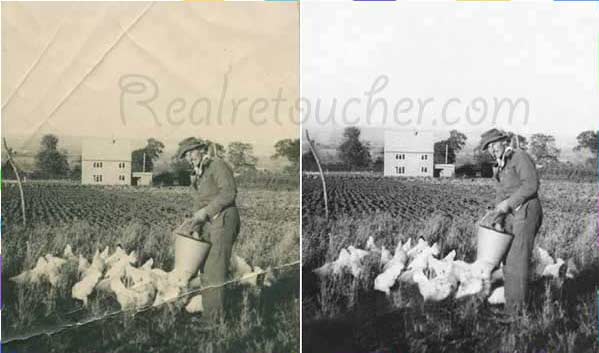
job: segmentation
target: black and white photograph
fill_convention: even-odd
[[[597,38],[599,19],[596,3],[520,2],[403,2],[392,3],[301,3],[301,97],[305,97],[302,116],[302,352],[474,352],[597,352],[599,267],[597,215],[597,118],[599,114]]]
[[[10,353],[171,352],[298,352],[300,345],[300,142],[295,103],[299,94],[299,12],[297,3],[79,2],[2,2],[2,268],[2,351]]]

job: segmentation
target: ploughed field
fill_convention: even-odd
[[[392,252],[398,244],[412,238],[412,245],[421,237],[429,244],[438,243],[440,259],[455,250],[457,259],[472,263],[476,257],[476,223],[494,202],[494,185],[492,179],[439,179],[387,178],[380,176],[326,175],[330,220],[325,220],[321,181],[317,175],[303,175],[302,249],[303,283],[303,347],[305,352],[346,351],[455,352],[597,352],[597,290],[599,286],[599,261],[597,237],[597,183],[541,180],[540,196],[544,214],[543,223],[534,245],[547,250],[552,257],[571,261],[578,271],[574,278],[547,278],[531,275],[530,304],[525,314],[510,323],[502,316],[504,306],[490,304],[485,296],[477,295],[458,299],[452,296],[439,302],[424,301],[417,286],[397,281],[388,295],[374,289],[375,278],[382,272],[378,257],[367,256],[361,261],[359,275],[348,270],[332,275],[320,276],[313,272],[325,264],[335,262],[344,250],[352,246],[359,249],[368,249],[368,238],[372,237],[377,247],[383,246]]]
[[[24,184],[24,191],[27,221],[36,224],[66,224],[77,221],[83,221],[91,225],[107,227],[134,221],[141,223],[173,227],[185,217],[191,214],[192,201],[187,187],[150,188],[85,186],[48,183]],[[9,226],[22,223],[21,206],[17,184],[11,183],[3,186],[2,215]],[[239,206],[246,215],[261,217],[253,206],[252,201],[260,201],[262,193],[254,189],[239,192],[242,196],[238,201]],[[286,217],[296,217],[297,206],[289,204],[285,198],[290,192],[273,193],[274,199],[262,199],[272,208],[277,202],[277,209]]]
[[[407,219],[425,217],[436,211],[454,212],[459,211],[465,211],[476,212],[492,202],[493,189],[486,184],[478,183],[469,184],[457,183],[444,183],[432,180],[426,182],[416,179],[405,179],[368,176],[352,176],[335,175],[327,177],[326,182],[329,211],[332,217],[337,218],[346,215],[357,215],[378,212],[386,212],[394,216]],[[302,214],[304,218],[325,214],[321,179],[315,175],[305,175],[302,181]]]
[[[71,290],[77,279],[71,275],[54,286],[44,281],[38,284],[17,284],[7,279],[34,267],[37,259],[48,254],[60,257],[68,244],[75,253],[91,259],[96,251],[109,247],[112,253],[118,245],[128,253],[134,251],[137,255],[136,267],[153,258],[154,267],[170,272],[174,263],[172,230],[191,214],[192,199],[186,187],[155,188],[151,187],[100,187],[37,182],[24,184],[28,226],[22,226],[19,193],[16,184],[4,183],[2,192],[3,292],[2,328],[3,350],[10,352],[177,352],[218,351],[237,352],[260,351],[296,351],[299,346],[299,266],[288,266],[274,272],[273,285],[252,287],[234,283],[226,286],[226,313],[220,320],[208,321],[199,314],[190,314],[183,309],[178,301],[140,311],[122,311],[116,297],[96,290],[90,295],[87,307],[71,297]],[[239,236],[232,251],[253,266],[272,268],[299,261],[299,191],[272,190],[267,187],[241,188],[237,200],[242,222]]]

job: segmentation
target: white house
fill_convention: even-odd
[[[81,179],[82,184],[101,185],[131,185],[131,173],[132,151],[129,141],[113,139],[87,139],[82,142],[82,170]]]
[[[433,131],[403,130],[387,130],[384,134],[384,176],[433,176],[434,168],[434,152]]]

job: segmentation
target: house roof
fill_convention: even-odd
[[[387,130],[384,134],[385,145],[384,152],[407,152],[430,153],[434,153],[433,131],[407,130]]]
[[[132,157],[132,151],[130,142],[128,140],[106,139],[95,138],[93,139],[86,139],[82,141],[82,160],[107,161],[131,161]]]

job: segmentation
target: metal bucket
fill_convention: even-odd
[[[175,264],[174,271],[177,271],[186,281],[193,277],[204,264],[212,245],[208,242],[180,234],[176,234],[175,245]]]
[[[498,231],[496,230],[479,224],[477,235],[477,262],[486,264],[491,269],[497,266],[507,251],[513,238],[513,234]]]

